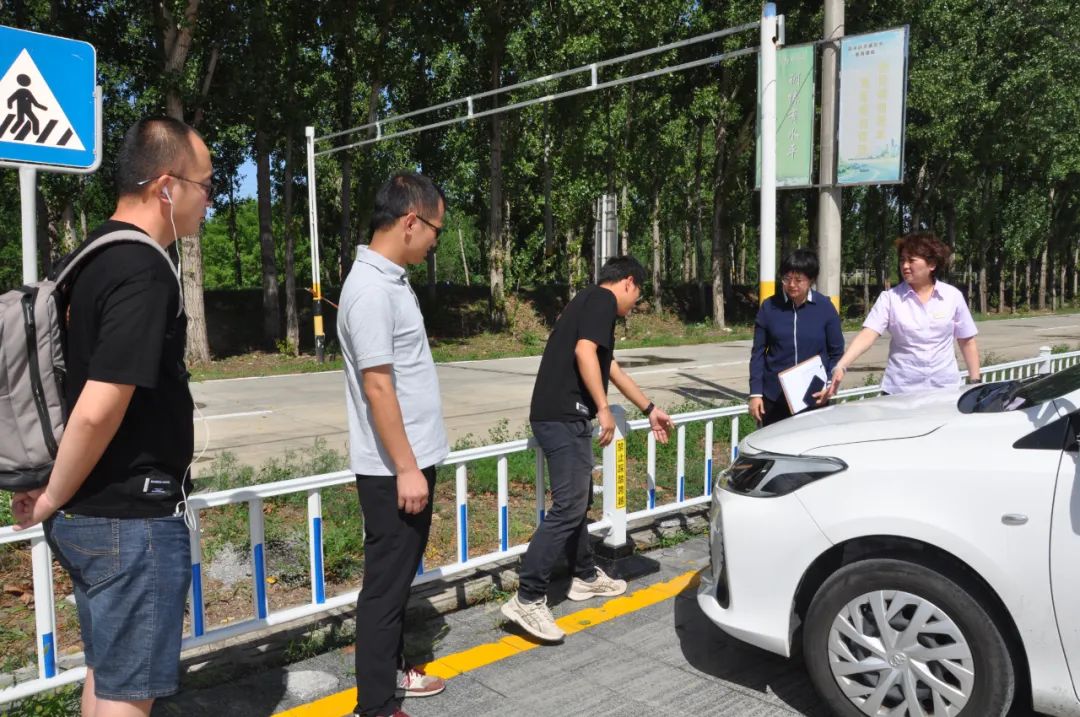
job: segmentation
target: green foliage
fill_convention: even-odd
[[[81,686],[66,686],[50,692],[41,693],[5,706],[4,716],[9,717],[75,717],[80,714]]]
[[[95,45],[104,100],[104,169],[88,177],[40,173],[41,272],[80,241],[115,205],[111,165],[125,129],[138,117],[169,111],[195,122],[212,148],[219,193],[202,235],[204,287],[218,289],[294,283],[305,287],[311,275],[304,126],[320,136],[535,78],[757,19],[760,2],[701,3],[690,0],[582,0],[406,3],[250,2],[200,4],[188,19],[179,0],[156,3],[7,3],[0,6],[0,23],[87,40]],[[319,143],[319,151],[444,120],[444,127],[315,158],[322,286],[340,286],[356,245],[366,241],[374,193],[389,172],[418,167],[445,188],[449,207],[430,277],[424,264],[408,269],[414,283],[468,283],[483,290],[498,276],[511,295],[538,285],[555,286],[563,295],[589,281],[597,196],[608,191],[619,197],[619,227],[629,251],[651,266],[649,293],[655,298],[679,283],[722,285],[732,303],[732,285],[756,283],[758,245],[754,173],[756,62],[745,57],[467,122],[454,122],[464,103]],[[847,5],[846,32],[853,34],[910,25],[905,174],[900,185],[844,189],[842,264],[849,283],[866,282],[868,294],[895,277],[895,235],[925,226],[948,239],[956,251],[951,279],[976,299],[981,311],[1074,303],[1080,232],[1080,28],[1065,0],[989,3],[972,0],[869,0]],[[817,191],[785,190],[777,195],[778,255],[816,241]],[[0,189],[0,289],[21,282],[17,173],[2,171]],[[756,44],[750,32],[599,69],[604,81]],[[822,30],[820,2],[784,3],[788,45],[818,40]],[[581,87],[590,80],[587,73],[499,95],[503,105]],[[179,25],[191,33],[188,53],[166,69],[161,48]],[[241,196],[239,176],[259,166],[257,196]],[[539,345],[543,332],[521,331],[525,346]],[[496,107],[496,97],[475,99],[477,113]]]

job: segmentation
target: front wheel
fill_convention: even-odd
[[[896,559],[870,559],[848,564],[829,577],[814,596],[804,625],[804,656],[813,684],[836,714],[851,717],[899,715],[997,717],[1007,714],[1015,693],[1015,674],[1007,645],[992,618],[970,592],[944,574],[915,563]]]

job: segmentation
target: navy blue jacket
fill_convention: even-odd
[[[750,394],[762,396],[772,402],[782,397],[778,373],[810,358],[815,354],[819,354],[829,376],[843,354],[844,340],[838,313],[828,298],[811,289],[806,301],[797,310],[784,292],[772,296],[763,303],[757,315],[750,364]]]

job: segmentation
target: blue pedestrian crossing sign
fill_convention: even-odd
[[[90,43],[0,26],[0,162],[53,166],[78,169],[95,169],[99,152],[100,104],[96,94],[96,51]]]

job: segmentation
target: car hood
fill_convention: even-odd
[[[765,451],[791,455],[798,455],[826,447],[873,441],[894,440],[927,435],[959,415],[956,402],[965,387],[958,387],[852,401],[802,413],[749,434],[744,443],[751,452]]]

